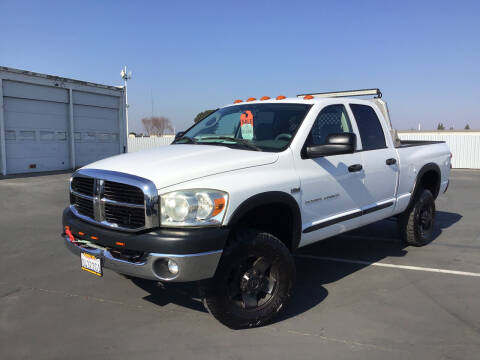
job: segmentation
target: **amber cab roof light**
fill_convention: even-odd
[[[248,102],[254,101],[257,99],[253,97],[251,97],[246,100]]]
[[[308,100],[315,98],[311,95],[307,95],[303,97],[303,99]]]
[[[276,97],[276,100],[281,100],[286,99],[286,97],[282,95],[280,95]]]
[[[234,101],[234,105],[235,104],[243,102],[242,100],[238,99]]]
[[[269,100],[271,98],[267,96],[263,96],[260,100],[262,101],[267,100]]]

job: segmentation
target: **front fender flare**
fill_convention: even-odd
[[[278,191],[269,191],[254,195],[242,202],[235,210],[229,220],[227,226],[232,227],[239,223],[243,216],[247,214],[250,211],[256,208],[264,205],[281,204],[287,205],[290,210],[292,224],[292,228],[290,249],[292,252],[298,248],[301,236],[301,228],[302,224],[301,219],[301,213],[299,205],[295,198],[286,192]]]

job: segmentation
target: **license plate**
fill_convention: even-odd
[[[81,253],[81,266],[82,270],[89,272],[98,276],[103,276],[102,269],[101,259],[89,254],[85,253]]]

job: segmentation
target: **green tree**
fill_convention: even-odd
[[[198,113],[194,119],[195,124],[196,123],[202,120],[217,110],[205,110],[205,111]]]
[[[463,129],[467,130],[470,130],[470,128],[469,124],[466,124],[465,128]]]
[[[444,127],[443,123],[439,123],[437,127],[437,130],[445,130],[445,125]]]

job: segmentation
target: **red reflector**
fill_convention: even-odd
[[[125,246],[125,243],[121,242],[116,242],[115,244],[119,246]]]
[[[94,240],[98,240],[98,237],[94,236],[91,236],[91,239]]]

